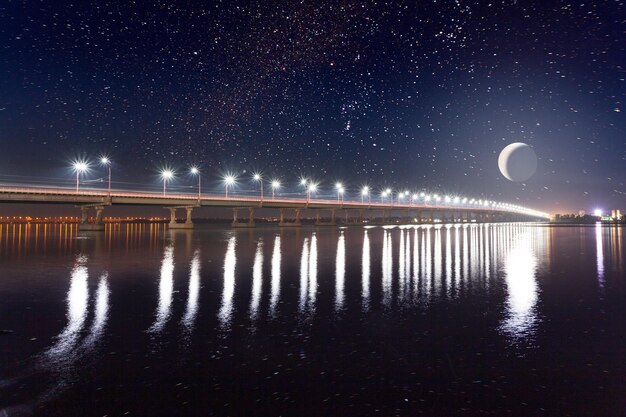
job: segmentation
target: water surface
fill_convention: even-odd
[[[626,414],[624,231],[618,227],[552,227],[528,224],[446,225],[411,227],[373,227],[280,229],[268,227],[240,231],[214,226],[188,231],[167,231],[163,225],[116,224],[104,233],[78,233],[75,225],[4,225],[0,225],[0,329],[6,330],[0,336],[0,415],[84,416],[151,415],[306,415],[552,416],[616,416]]]

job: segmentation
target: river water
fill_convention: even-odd
[[[75,225],[4,225],[0,227],[0,415],[85,416],[151,415],[416,416],[626,416],[626,253],[623,227],[561,227],[533,224],[444,225],[416,227],[326,227],[234,229],[202,225],[193,231],[168,231],[160,224],[108,226],[106,233],[78,233]]]

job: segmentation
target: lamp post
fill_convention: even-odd
[[[309,197],[309,193],[307,183],[308,185],[308,179],[304,178],[301,178],[300,181],[300,185],[304,187],[305,192],[307,200],[308,202]]]
[[[271,184],[272,192],[272,198],[274,201],[275,197],[275,190],[279,188],[280,186],[280,182],[277,180],[273,180]]]
[[[367,196],[368,196],[368,204],[370,201],[369,188],[368,186],[364,186],[362,189],[361,196],[361,203],[365,202],[364,201],[364,197]]]
[[[160,172],[163,180],[163,194],[165,197],[166,193],[166,187],[167,181],[173,178],[173,173],[171,170],[167,169],[164,170]]]
[[[336,186],[337,192],[337,201],[339,201],[341,196],[342,204],[343,202],[343,186],[341,182],[337,182],[335,186]]]
[[[263,199],[263,181],[261,175],[257,173],[258,174],[254,174],[254,180],[259,182],[260,184],[260,194],[261,202]]]
[[[201,174],[199,168],[198,168],[194,166],[190,168],[190,172],[192,175],[196,175],[198,178],[198,200],[202,199],[201,198]]]
[[[228,191],[230,186],[234,185],[235,181],[234,175],[233,177],[232,175],[228,175],[224,178],[225,190],[225,197],[228,198]]]
[[[109,158],[105,156],[101,157],[100,163],[108,168],[108,195],[110,198],[111,194],[111,162]]]
[[[318,184],[312,183],[308,185],[307,192],[307,205],[309,202],[311,197],[311,193],[316,191],[317,185]]]
[[[76,192],[78,195],[79,191],[79,180],[80,174],[81,174],[87,171],[89,167],[87,163],[83,161],[78,161],[73,164],[73,168],[76,173]]]

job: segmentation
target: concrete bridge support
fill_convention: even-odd
[[[192,213],[194,206],[177,206],[175,207],[166,207],[170,212],[170,218],[169,229],[193,229]],[[178,223],[176,216],[176,210],[183,207],[186,211],[186,219],[184,223]]]
[[[238,219],[238,208],[233,208],[233,218],[232,227],[237,228],[252,228],[256,227],[254,219],[254,215],[255,209],[252,207],[248,207],[249,216],[248,217],[248,222],[239,222]]]
[[[295,220],[291,221],[285,219],[284,211],[285,209],[284,208],[280,208],[280,219],[279,226],[282,227],[301,227],[301,223],[300,218],[301,209],[297,208],[293,209],[294,211],[295,216]]]
[[[322,221],[320,217],[320,209],[316,210],[316,221],[315,225],[318,226],[335,226],[337,225],[336,220],[336,211],[335,207],[330,209],[331,215],[331,217],[329,222]]]
[[[87,205],[79,206],[81,213],[81,222],[79,226],[79,230],[84,231],[104,231],[103,215],[104,205],[96,204],[98,205]],[[89,223],[89,209],[94,209],[96,213],[95,218],[93,223]]]

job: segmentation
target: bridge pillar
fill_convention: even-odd
[[[183,207],[166,207],[170,212],[170,216],[169,229],[192,229],[194,226],[192,220],[191,213],[192,215],[193,206],[187,206]],[[186,211],[186,221],[183,223],[177,223],[176,212],[177,208],[184,208]]]
[[[322,221],[320,217],[320,211],[319,208],[316,212],[316,226],[334,226],[336,225],[335,216],[335,208],[331,208],[333,209],[330,209],[331,213],[331,220],[328,222]]]
[[[254,216],[255,210],[253,207],[249,207],[249,219],[248,224],[250,227],[254,227],[255,225]]]
[[[301,210],[300,208],[296,208],[294,209],[295,219],[294,221],[289,221],[285,219],[284,213],[284,209],[280,208],[280,221],[279,226],[282,227],[299,227],[301,226],[300,215]]]
[[[193,208],[189,207],[186,207],[186,219],[185,224],[189,224],[187,225],[193,224],[192,219],[192,212]]]
[[[81,207],[80,206],[81,214],[81,225],[89,224],[88,223],[88,221],[89,207],[83,207],[85,206]]]
[[[235,228],[252,228],[256,227],[254,220],[254,208],[252,207],[248,207],[249,214],[248,217],[248,221],[246,222],[240,222],[238,219],[238,208],[233,208],[233,218],[232,227]]]
[[[81,222],[79,226],[79,230],[84,231],[104,231],[104,225],[102,221],[102,215],[104,208],[103,206],[86,205],[80,207],[81,211]],[[96,211],[95,223],[88,223],[89,216],[88,216],[90,208],[94,208]]]

